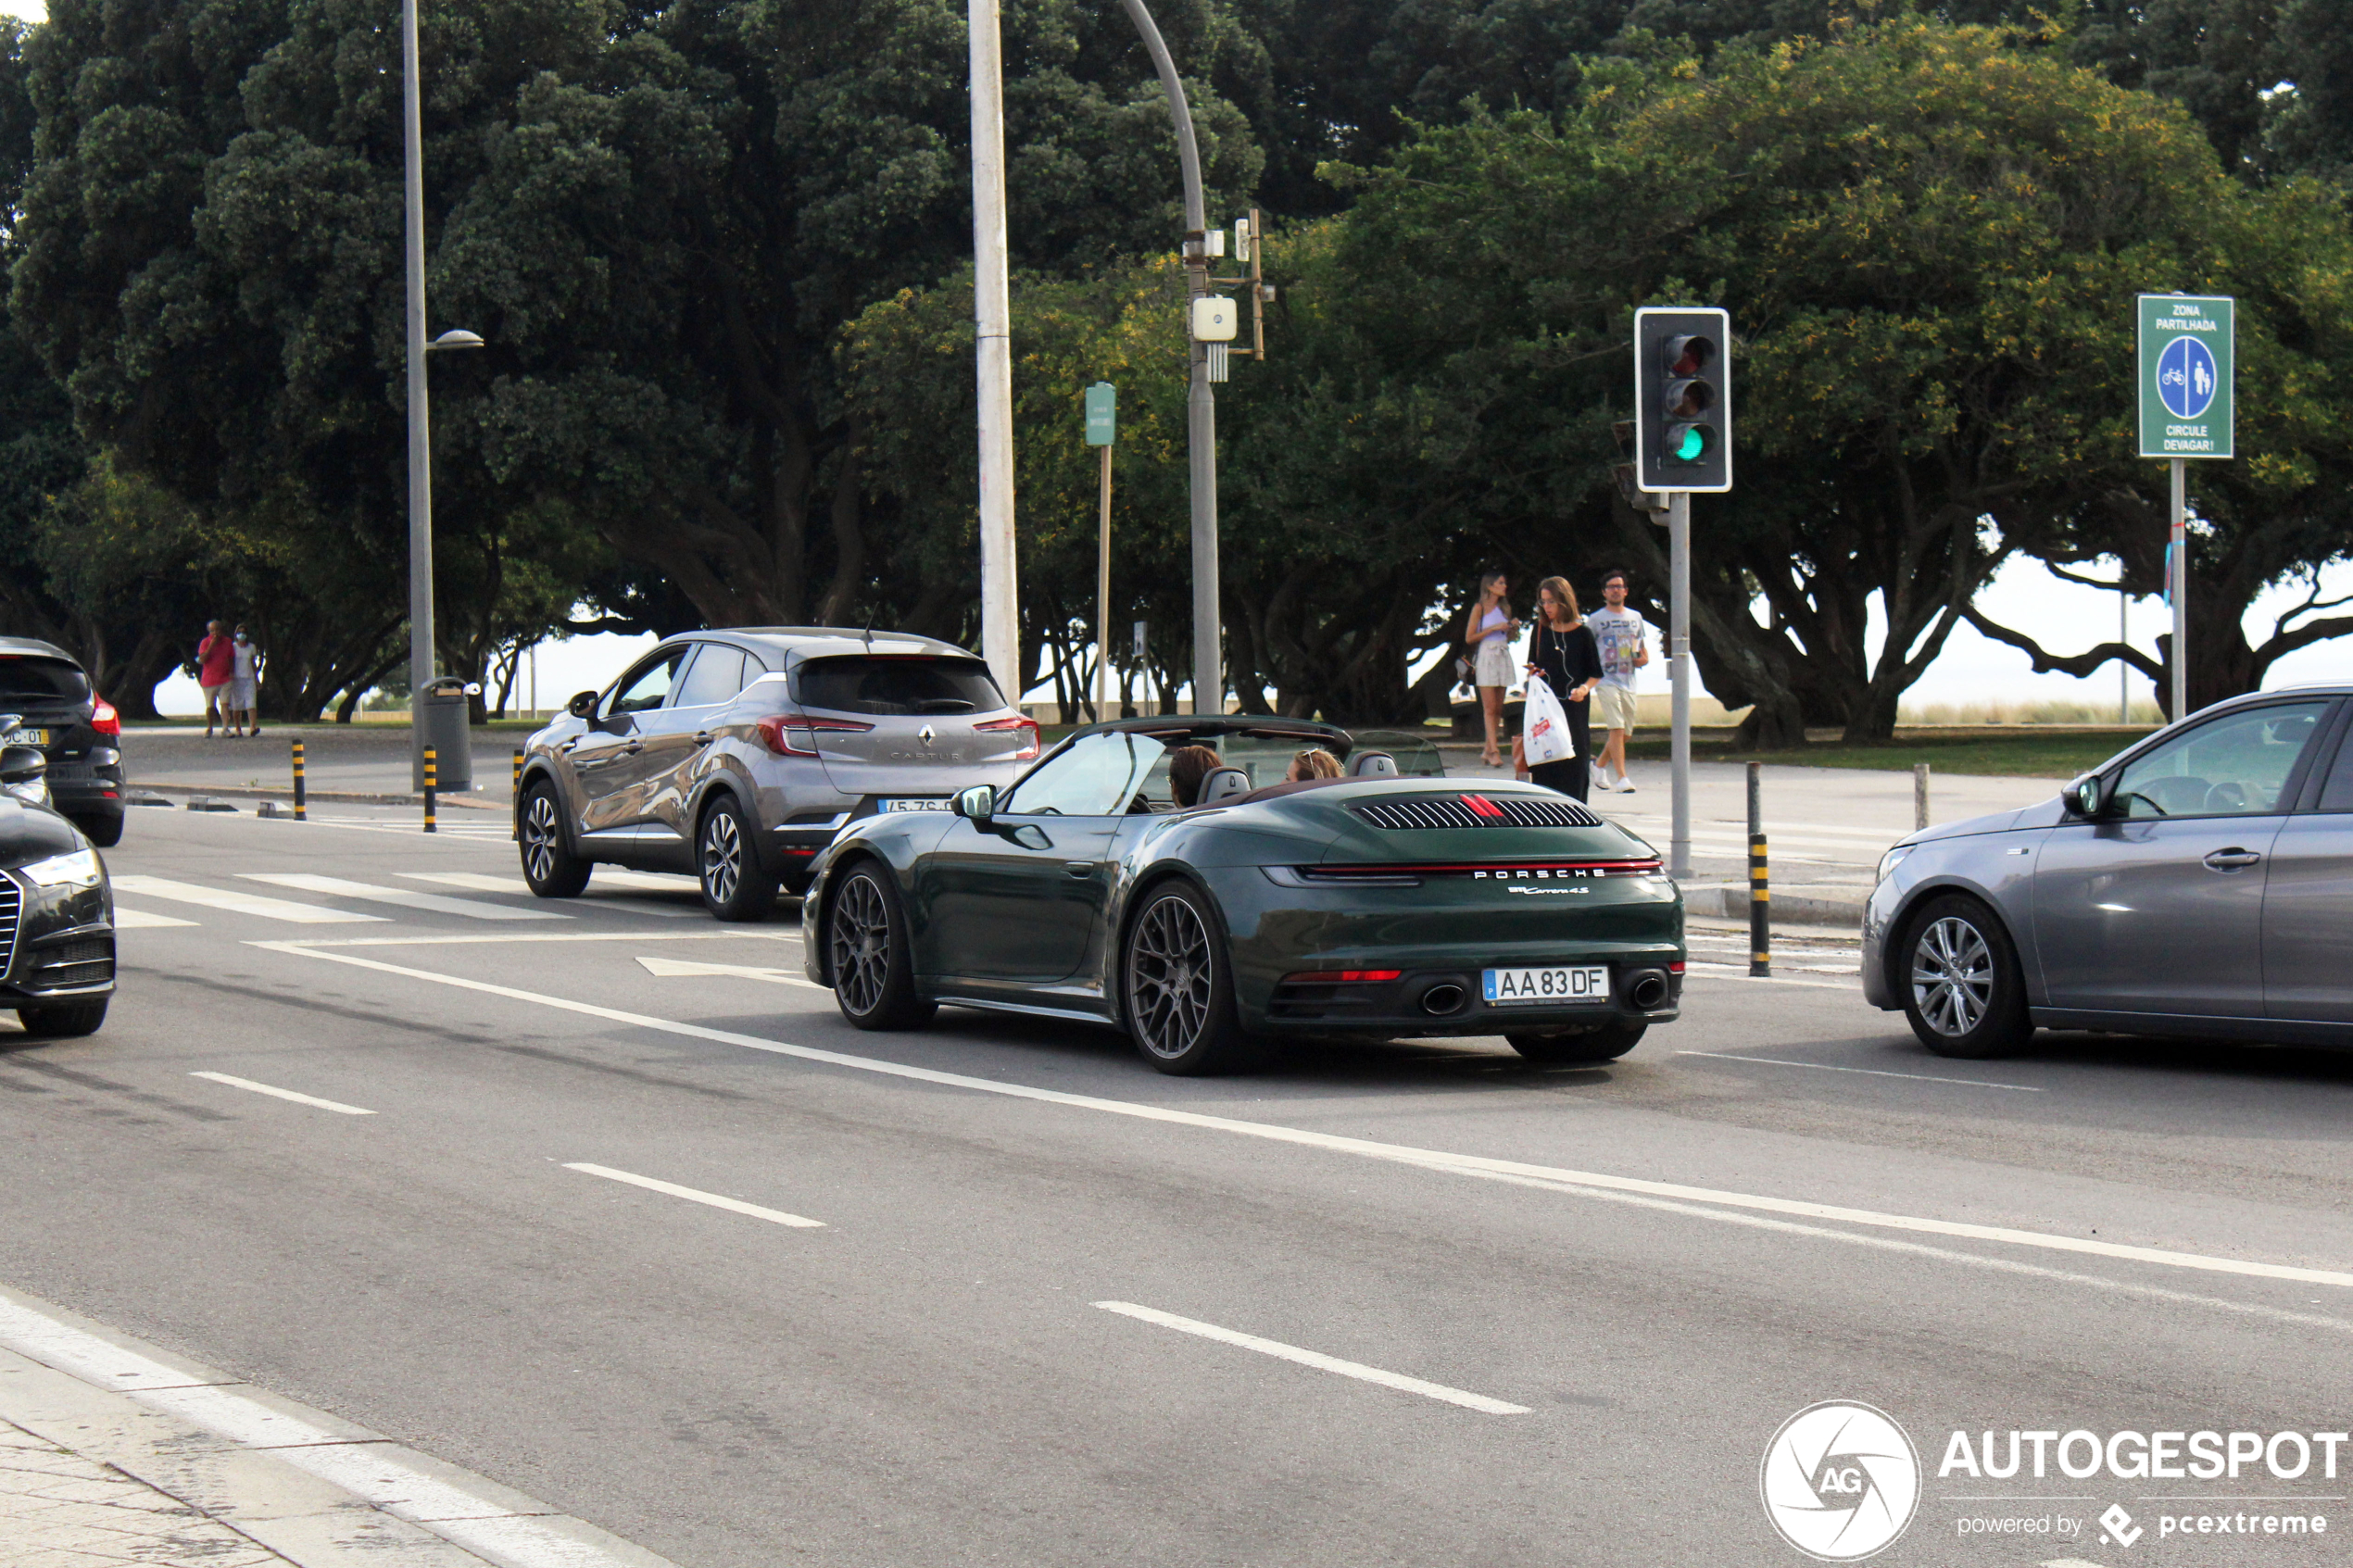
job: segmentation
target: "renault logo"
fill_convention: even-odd
[[[931,725],[925,724],[918,731],[918,738],[927,747],[933,744],[935,737],[935,730]]]

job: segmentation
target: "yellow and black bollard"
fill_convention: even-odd
[[[435,748],[427,746],[423,752],[423,833],[437,834],[436,816],[436,777],[437,757]]]
[[[1748,973],[1754,977],[1770,977],[1769,895],[1768,869],[1767,837],[1763,830],[1761,802],[1761,763],[1747,763],[1747,786],[1749,848],[1751,960]]]
[[[520,841],[520,795],[525,754],[523,748],[515,748],[512,755],[511,797],[516,808],[512,813],[513,823],[511,836],[516,841]]]
[[[296,821],[307,821],[304,743],[296,738],[291,744],[293,791],[293,812]]]

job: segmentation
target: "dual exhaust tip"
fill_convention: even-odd
[[[1651,969],[1633,972],[1625,977],[1621,985],[1626,1002],[1635,1010],[1647,1012],[1665,1008],[1671,998],[1671,986],[1666,972]],[[1467,1001],[1467,992],[1461,985],[1444,981],[1424,989],[1417,1004],[1428,1016],[1445,1016],[1460,1011]]]

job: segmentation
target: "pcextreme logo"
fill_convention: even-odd
[[[1919,1499],[1921,1466],[1916,1450],[1901,1425],[1877,1408],[1851,1401],[1824,1401],[1803,1410],[1784,1423],[1768,1444],[1760,1468],[1760,1495],[1768,1518],[1788,1544],[1818,1561],[1851,1562],[1874,1555],[1897,1540],[1911,1522]]]

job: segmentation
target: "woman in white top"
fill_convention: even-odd
[[[1479,596],[1466,619],[1464,642],[1473,654],[1473,683],[1478,690],[1485,725],[1484,764],[1502,766],[1499,742],[1505,690],[1512,678],[1510,649],[1523,623],[1510,613],[1507,573],[1496,569],[1481,575]]]
[[[222,702],[224,716],[233,727],[226,732],[232,737],[245,734],[256,737],[261,733],[258,723],[258,688],[261,650],[249,638],[246,628],[240,624],[234,632],[233,675]]]

